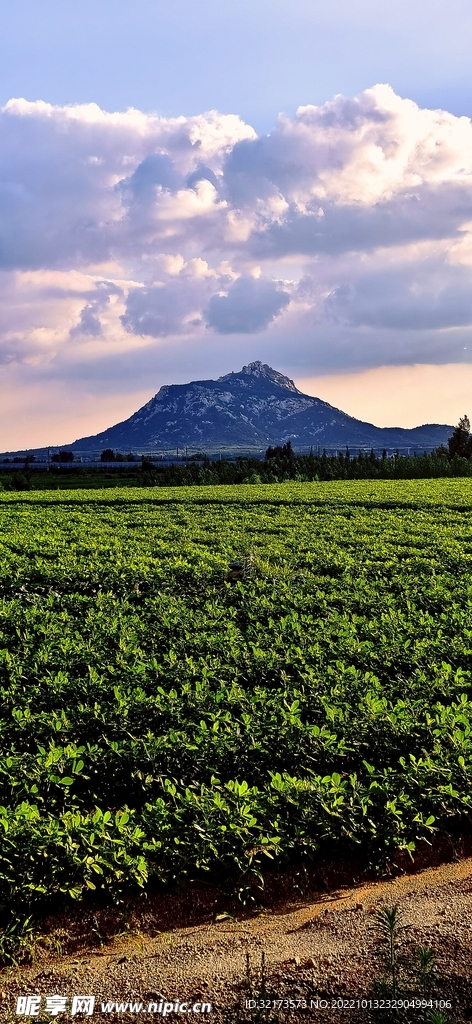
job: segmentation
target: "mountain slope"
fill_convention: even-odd
[[[410,430],[401,428],[379,428],[351,417],[320,399],[305,395],[297,389],[293,381],[260,361],[244,366],[241,371],[227,374],[216,380],[197,381],[182,385],[166,385],[145,405],[126,420],[96,435],[79,439],[71,447],[78,450],[105,448],[143,450],[184,448],[239,447],[263,447],[285,443],[289,438],[294,446],[333,446],[340,445],[388,447],[413,445],[417,447],[438,445],[445,442],[452,428],[446,425],[427,425]]]

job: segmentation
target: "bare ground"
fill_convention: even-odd
[[[386,975],[384,949],[374,912],[384,906],[398,905],[405,928],[401,941],[400,984],[412,991],[411,967],[416,946],[430,947],[436,958],[430,992],[435,999],[451,1000],[445,1019],[454,1023],[472,1020],[472,856],[381,881],[332,888],[303,899],[271,899],[263,910],[253,913],[220,914],[217,897],[194,890],[181,897],[151,897],[136,911],[118,921],[117,911],[84,911],[50,922],[35,950],[36,960],[32,965],[6,969],[1,973],[1,1022],[27,1020],[15,1013],[17,995],[34,994],[45,996],[95,995],[94,1017],[70,1016],[67,1011],[55,1018],[41,1013],[34,1020],[80,1020],[137,1021],[142,1013],[125,1011],[102,1014],[101,1004],[111,1001],[143,1003],[145,1013],[150,1002],[181,1000],[212,1003],[212,1011],[203,1017],[215,1024],[244,1021],[301,1021],[309,1018],[326,1024],[399,1020],[390,1012],[357,1007],[357,999],[372,997],[372,983]],[[295,1006],[261,1010],[245,1004],[248,999],[258,1000],[261,994],[261,965],[265,959],[266,999],[291,999]],[[425,1021],[425,1012],[410,1008],[401,1020]],[[324,1000],[322,1006],[303,1007],[303,1001]],[[168,1020],[182,1020],[181,1014],[169,1013]],[[331,1004],[335,999],[352,1005]]]

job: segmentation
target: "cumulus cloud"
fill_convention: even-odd
[[[226,295],[213,295],[205,311],[206,322],[220,334],[241,333],[252,333],[260,331],[271,323],[289,303],[290,299],[289,293],[279,288],[276,283],[266,279],[247,277],[240,277],[232,286]]]
[[[249,359],[262,354],[267,361],[303,362],[305,374],[352,365],[384,365],[402,360],[453,361],[472,348],[472,122],[467,118],[423,109],[381,84],[352,99],[340,96],[322,106],[301,106],[293,117],[281,116],[271,134],[260,137],[237,116],[211,112],[189,118],[163,118],[134,110],[110,114],[91,104],[69,108],[11,99],[0,113],[0,361],[27,366],[30,372],[81,376],[108,375],[103,360],[116,367],[167,366],[166,375],[182,373],[182,352],[207,352],[209,374],[215,352],[233,336]]]
[[[69,338],[74,338],[83,336],[98,337],[103,336],[103,326],[101,321],[99,315],[108,305],[112,295],[118,296],[122,294],[122,289],[116,286],[113,282],[105,281],[96,281],[94,289],[89,296],[90,300],[88,304],[83,307],[80,312],[80,318],[77,324],[69,330]]]
[[[102,326],[99,318],[95,314],[93,306],[87,305],[81,310],[80,319],[77,325],[70,330],[69,335],[72,338],[82,335],[87,335],[93,337],[99,337],[102,333]]]
[[[191,332],[194,328],[202,325],[201,309],[208,297],[228,277],[211,270],[206,262],[198,258],[185,262],[182,257],[173,258],[169,256],[161,262],[161,279],[149,287],[133,288],[128,295],[125,313],[119,318],[127,333],[157,338]]]
[[[197,117],[166,119],[131,110],[121,114],[108,114],[93,104],[61,108],[40,102],[30,103],[24,100],[11,100],[2,110],[0,120],[1,155],[0,160],[0,266],[7,268],[33,268],[74,266],[106,260],[117,251],[127,256],[133,232],[133,216],[139,217],[139,207],[154,205],[152,224],[158,224],[160,215],[171,192],[188,191],[185,179],[207,164],[207,178],[196,175],[199,182],[208,182],[208,174],[219,172],[227,151],[240,139],[254,136],[253,130],[234,115],[220,115],[215,112]],[[174,206],[174,220],[186,219],[184,198]],[[144,249],[150,232],[144,231],[142,240]]]
[[[464,267],[452,266],[439,259],[430,259],[416,264],[390,268],[388,273],[383,269],[353,275],[353,280],[339,284],[325,300],[324,307],[328,315],[339,321],[353,325],[407,330],[438,329],[472,326],[472,293],[470,272]]]

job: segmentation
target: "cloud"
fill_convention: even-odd
[[[83,335],[87,335],[93,337],[99,337],[102,333],[102,327],[100,319],[94,314],[94,306],[84,306],[80,314],[80,319],[77,325],[70,330],[69,335],[72,338]]]
[[[108,114],[93,104],[71,107],[54,107],[43,102],[31,103],[24,100],[11,100],[0,113],[0,155],[0,268],[32,268],[80,266],[107,260],[117,252],[126,257],[132,250],[134,218],[142,235],[141,248],[145,249],[148,235],[140,220],[140,206],[156,204],[152,223],[159,221],[159,213],[169,194],[181,188],[186,192],[185,178],[196,173],[199,181],[219,172],[227,151],[240,139],[254,136],[253,130],[234,115],[220,115],[215,112],[191,118],[164,119],[132,110],[122,114]],[[207,167],[206,177],[201,172],[202,164]]]
[[[411,265],[370,271],[353,276],[353,280],[339,284],[326,299],[324,305],[326,313],[334,319],[355,326],[364,326],[407,330],[442,329],[468,326],[472,328],[472,299],[471,276],[468,268],[448,265],[444,260],[431,259]]]
[[[72,338],[87,336],[92,337],[101,337],[103,334],[103,326],[98,314],[102,312],[109,303],[111,294],[117,296],[122,295],[122,289],[118,287],[112,282],[104,280],[105,281],[96,281],[94,290],[90,293],[90,302],[81,309],[79,322],[69,330],[69,337]]]
[[[226,295],[213,295],[204,313],[207,324],[221,334],[242,333],[253,333],[261,331],[271,323],[289,303],[290,299],[289,293],[279,288],[275,282],[259,278],[246,277],[237,279]]]
[[[450,183],[440,186],[432,186],[427,183],[417,187],[415,192],[404,192],[372,204],[360,203],[339,204],[331,200],[319,202],[309,201],[301,212],[293,203],[280,220],[266,218],[265,223],[255,223],[248,241],[248,247],[254,259],[280,258],[285,255],[338,256],[348,252],[370,252],[378,248],[398,246],[425,240],[459,239],[464,227],[472,218],[472,189],[459,183]]]
[[[167,154],[154,153],[142,160],[129,178],[120,183],[122,189],[129,188],[135,200],[144,200],[152,201],[156,193],[156,187],[175,191],[183,186],[183,178],[177,173],[174,163]]]
[[[202,317],[201,310],[211,292],[227,280],[227,276],[218,274],[210,269],[207,263],[199,258],[185,262],[182,257],[172,260],[171,256],[161,262],[160,280],[149,287],[133,288],[128,294],[125,313],[120,317],[122,325],[129,334],[159,338],[191,332],[196,327],[202,326]]]
[[[93,103],[69,108],[12,99],[0,112],[0,362],[22,368],[29,376],[98,381],[133,377],[159,381],[159,367],[171,379],[193,364],[209,375],[231,343],[234,363],[258,356],[285,366],[293,374],[302,363],[305,376],[355,366],[397,365],[400,361],[457,362],[472,351],[472,127],[470,119],[421,108],[379,84],[353,98],[338,96],[324,106],[301,106],[293,117],[281,116],[270,134],[260,137],[238,117],[212,111],[193,117],[163,118],[132,109],[122,113],[106,113]]]

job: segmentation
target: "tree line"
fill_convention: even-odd
[[[429,453],[401,455],[397,451],[389,457],[385,449],[380,457],[374,451],[351,454],[348,448],[331,455],[324,451],[320,454],[296,454],[290,441],[280,446],[269,446],[263,459],[243,457],[232,460],[224,459],[212,461],[203,455],[199,462],[158,466],[143,458],[140,473],[143,485],[172,486],[187,486],[207,484],[243,484],[274,483],[292,480],[302,482],[350,479],[404,479],[472,476],[472,442],[469,419],[464,415],[445,446],[441,446]]]
[[[268,447],[263,458],[253,457],[239,457],[235,459],[211,459],[202,452],[192,456],[185,462],[166,465],[156,464],[144,457],[140,460],[137,456],[126,455],[107,448],[101,454],[101,463],[136,461],[136,468],[127,470],[127,484],[137,484],[143,486],[187,486],[221,484],[257,484],[293,481],[306,482],[351,479],[404,479],[472,476],[472,439],[469,418],[463,415],[445,446],[441,446],[429,453],[402,455],[398,453],[377,455],[374,451],[351,454],[348,448],[335,454],[320,453],[296,454],[289,440],[284,445]],[[32,476],[28,457],[22,470],[0,481],[0,489],[27,490],[44,486],[40,477],[50,474],[37,472]],[[89,483],[94,487],[99,474],[101,481],[100,486],[115,486],[122,481],[122,473],[102,481],[102,471],[91,465],[85,465],[74,472],[74,484],[83,487]],[[54,457],[55,462],[73,462],[73,453],[61,452]],[[61,486],[70,486],[61,472]]]

